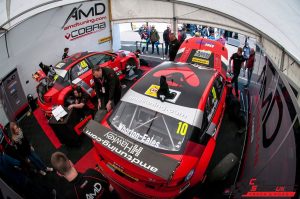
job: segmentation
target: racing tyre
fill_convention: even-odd
[[[235,154],[231,153],[229,153],[223,158],[211,172],[209,176],[208,177],[209,182],[221,181],[222,180],[226,179],[226,178],[234,167],[238,162],[238,158]]]

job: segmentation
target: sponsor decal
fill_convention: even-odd
[[[74,7],[68,16],[65,22],[64,23],[63,27],[67,24],[70,19],[73,18],[75,21],[90,17],[90,16],[95,17],[93,16],[98,16],[104,14],[106,9],[105,4],[101,3],[97,3],[95,4],[87,10],[78,9],[83,5],[81,3],[78,7]]]
[[[111,37],[110,36],[108,37],[102,38],[98,40],[99,45],[100,44],[111,41]]]
[[[158,176],[166,180],[170,178],[177,167],[179,162],[173,159],[163,155],[147,147],[142,144],[134,142],[131,138],[125,137],[119,132],[114,132],[93,120],[90,120],[84,129],[83,132],[98,143],[113,153],[119,156],[130,163],[139,167],[146,171]]]
[[[214,47],[214,44],[209,43],[205,43],[204,46],[212,48]]]
[[[171,116],[178,118],[179,118],[184,121],[188,118],[189,118],[188,114],[184,114],[186,113],[180,111],[166,106],[159,101],[154,101],[156,102],[149,100],[145,99],[141,99],[135,96],[129,96],[128,99],[129,102],[138,104],[141,106],[146,107],[150,107],[154,110],[158,110],[157,111],[165,114]]]
[[[80,64],[81,68],[83,68],[83,69],[87,67],[88,65],[85,60],[81,61]]]
[[[104,22],[100,22],[102,23],[99,23],[83,27],[74,30],[70,33],[66,33],[65,38],[71,41],[72,41],[79,38],[92,34],[96,32],[98,32],[105,29],[106,27],[106,23]]]
[[[153,136],[151,137],[147,134],[142,135],[134,130],[135,129],[130,129],[126,127],[127,126],[122,123],[120,123],[118,127],[117,127],[119,131],[125,134],[134,139],[151,146],[155,147],[159,147],[160,143],[159,141],[155,140],[155,137]]]
[[[194,62],[205,65],[209,65],[209,60],[201,59],[202,58],[193,57],[192,60],[192,62]]]
[[[93,193],[87,193],[86,196],[87,199],[94,199],[97,195],[98,194],[99,194],[102,189],[102,185],[99,183],[95,183],[93,187]]]
[[[113,171],[117,170],[125,175],[130,178],[134,180],[135,181],[139,181],[139,179],[127,173],[121,168],[120,167],[120,166],[115,163],[114,164],[110,163],[107,163],[107,166],[113,170]]]
[[[65,64],[66,63],[58,63],[55,67],[55,68],[59,69],[63,67]]]
[[[185,51],[185,47],[180,49],[177,51],[177,54],[179,54]]]
[[[87,67],[82,69],[76,74],[79,76],[83,74],[90,69]],[[82,67],[82,66],[81,65],[81,67]]]
[[[88,19],[84,21],[80,22],[75,22],[77,23],[64,27],[65,32],[67,30],[73,29],[71,28],[76,28],[76,27],[90,24],[94,24],[94,23],[102,21],[107,19],[107,16],[101,16],[103,17],[98,17],[94,19]]]
[[[104,30],[107,26],[107,25],[105,21],[109,19],[108,18],[104,13],[106,12],[106,7],[104,3],[96,3],[87,8],[81,8],[83,4],[81,4],[77,7],[74,7],[70,13],[69,14],[65,22],[62,27],[63,31],[67,31],[64,35],[65,39],[72,41],[79,38],[98,32]],[[76,22],[74,23],[69,25],[65,25],[71,20]]]
[[[204,46],[212,48],[215,46],[214,43],[213,43],[209,41],[200,40],[196,41],[196,44],[204,45]]]
[[[157,97],[157,91],[159,90],[160,86],[156,85],[151,85],[147,90],[145,93],[146,95],[154,97]]]
[[[94,83],[94,79],[92,79],[94,78],[90,79],[90,85],[93,85]]]
[[[140,154],[143,150],[143,148],[138,145],[133,143],[118,135],[110,131],[105,133],[103,137],[99,137],[88,130],[86,130],[85,133],[92,138],[114,153],[118,154],[130,162],[156,174],[158,170],[159,169],[145,162],[144,162],[138,158]]]
[[[211,51],[199,50],[197,50],[194,55],[194,57],[204,58],[205,59],[209,59],[211,55]]]
[[[147,90],[145,93],[146,95],[157,98],[157,91],[158,91],[160,87],[161,86],[152,84]],[[174,89],[169,89],[171,93],[175,93],[175,97],[172,99],[167,99],[166,101],[170,102],[175,103],[179,97],[181,93],[180,91],[172,90]]]

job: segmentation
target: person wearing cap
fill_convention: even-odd
[[[93,75],[95,84],[95,91],[97,95],[98,101],[98,110],[103,109],[107,109],[105,110],[110,111],[114,105],[115,106],[120,100],[121,96],[121,86],[120,81],[117,75],[113,69],[105,67],[95,66],[92,70]]]
[[[234,83],[235,87],[235,93],[237,97],[239,96],[238,91],[238,76],[239,76],[242,65],[245,61],[246,60],[242,54],[243,53],[243,49],[240,47],[239,47],[236,53],[232,54],[229,61],[229,68],[232,68],[233,74],[234,75],[232,79],[231,83]],[[231,65],[232,61],[233,59],[233,66]]]
[[[54,168],[59,176],[65,179],[60,185],[60,192],[58,196],[63,193],[63,195],[59,198],[72,199],[99,198],[116,198],[111,192],[113,191],[113,187],[109,183],[107,179],[98,171],[94,169],[88,169],[83,173],[78,172],[71,161],[64,153],[60,152],[54,152],[51,156],[51,162]]]

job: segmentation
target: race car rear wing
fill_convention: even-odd
[[[117,131],[113,131],[105,127],[99,123],[93,120],[90,120],[84,129],[83,132],[88,136],[107,149],[113,153],[119,156],[125,160],[136,166],[141,168],[144,170],[162,178],[167,181],[170,180],[177,167],[179,163],[177,160],[173,159],[153,150],[149,147],[130,138]]]

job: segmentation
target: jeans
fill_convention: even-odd
[[[150,42],[148,41],[146,41],[146,44],[143,44],[142,51],[143,53],[145,49],[145,46],[143,45],[146,45],[146,52],[148,52],[148,46]]]
[[[253,68],[248,68],[248,72],[247,77],[248,77],[247,82],[247,86],[251,85],[250,84],[251,78],[252,76]]]
[[[232,79],[231,83],[233,84],[234,82],[235,88],[234,86],[235,90],[235,93],[238,98],[239,93],[238,95],[238,81],[239,73],[234,73],[234,77]]]
[[[167,55],[169,50],[169,42],[165,42],[165,55]]]
[[[45,171],[47,167],[46,166],[44,163],[37,154],[33,151],[32,150],[28,157],[29,159],[33,164],[36,168],[36,169]]]
[[[152,42],[152,55],[154,52],[154,46],[156,42]],[[157,53],[158,54],[159,54],[159,50],[158,45],[156,45]]]

